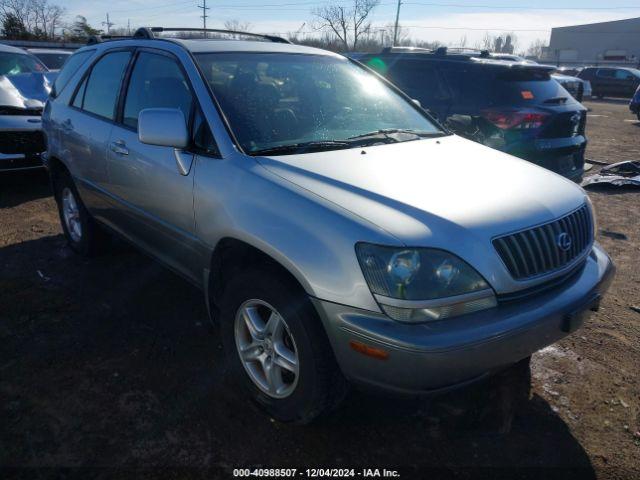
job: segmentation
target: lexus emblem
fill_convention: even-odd
[[[565,252],[569,250],[571,248],[572,244],[572,240],[571,236],[567,233],[566,232],[562,232],[557,236],[556,243],[559,248],[563,251]]]

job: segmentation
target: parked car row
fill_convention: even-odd
[[[631,98],[640,84],[640,70],[632,68],[614,67],[585,67],[577,75],[580,79],[587,80],[591,83],[594,97],[601,98],[607,96],[614,97]]]
[[[531,62],[512,61],[473,51],[462,51],[443,48],[433,51],[399,48],[389,48],[377,54],[357,54],[353,57],[388,78],[437,117],[440,122],[459,135],[530,161],[576,181],[581,180],[584,169],[584,154],[587,142],[585,134],[586,109],[550,76],[556,68]]]
[[[548,68],[444,54],[389,54],[365,60],[394,80],[411,96],[357,62],[327,51],[295,45],[277,37],[246,34],[261,41],[161,38],[168,28],[140,29],[132,39],[97,41],[73,54],[55,81],[42,118],[48,146],[46,159],[65,237],[72,248],[83,255],[99,252],[106,234],[119,234],[203,290],[208,313],[220,329],[232,376],[250,398],[277,420],[306,423],[338,406],[349,384],[400,394],[428,395],[468,385],[515,365],[526,382],[530,354],[578,329],[590,310],[596,309],[614,274],[612,262],[595,240],[593,209],[583,189],[550,171],[451,133],[410,97],[417,98],[450,126],[456,121],[471,139],[475,128],[487,144],[517,153],[535,150],[555,160],[548,165],[571,176],[580,171],[584,146],[584,108],[550,77]],[[571,158],[565,167],[557,157]]]

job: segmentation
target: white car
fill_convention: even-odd
[[[50,73],[44,64],[34,56],[22,49],[0,44],[0,171],[42,168],[41,154],[45,149],[45,143],[42,131],[41,120],[42,111],[52,85],[54,74]]]

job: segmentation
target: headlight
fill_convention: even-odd
[[[357,256],[368,285],[384,312],[394,320],[409,322],[422,322],[443,319],[494,307],[497,303],[493,290],[481,276],[469,265],[461,259],[452,254],[442,250],[426,248],[407,248],[387,247],[363,243],[358,243],[356,247]]]

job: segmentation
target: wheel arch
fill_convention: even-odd
[[[62,160],[55,156],[49,156],[46,161],[46,166],[49,173],[49,178],[54,197],[57,195],[56,184],[57,179],[62,175],[70,175],[70,171],[67,167]]]
[[[259,267],[271,269],[279,274],[294,288],[301,294],[308,295],[310,290],[298,272],[294,273],[281,262],[259,247],[233,237],[224,237],[218,241],[209,261],[209,269],[205,271],[205,293],[209,314],[212,321],[217,322],[219,310],[218,306],[226,284],[234,274],[250,267]]]

